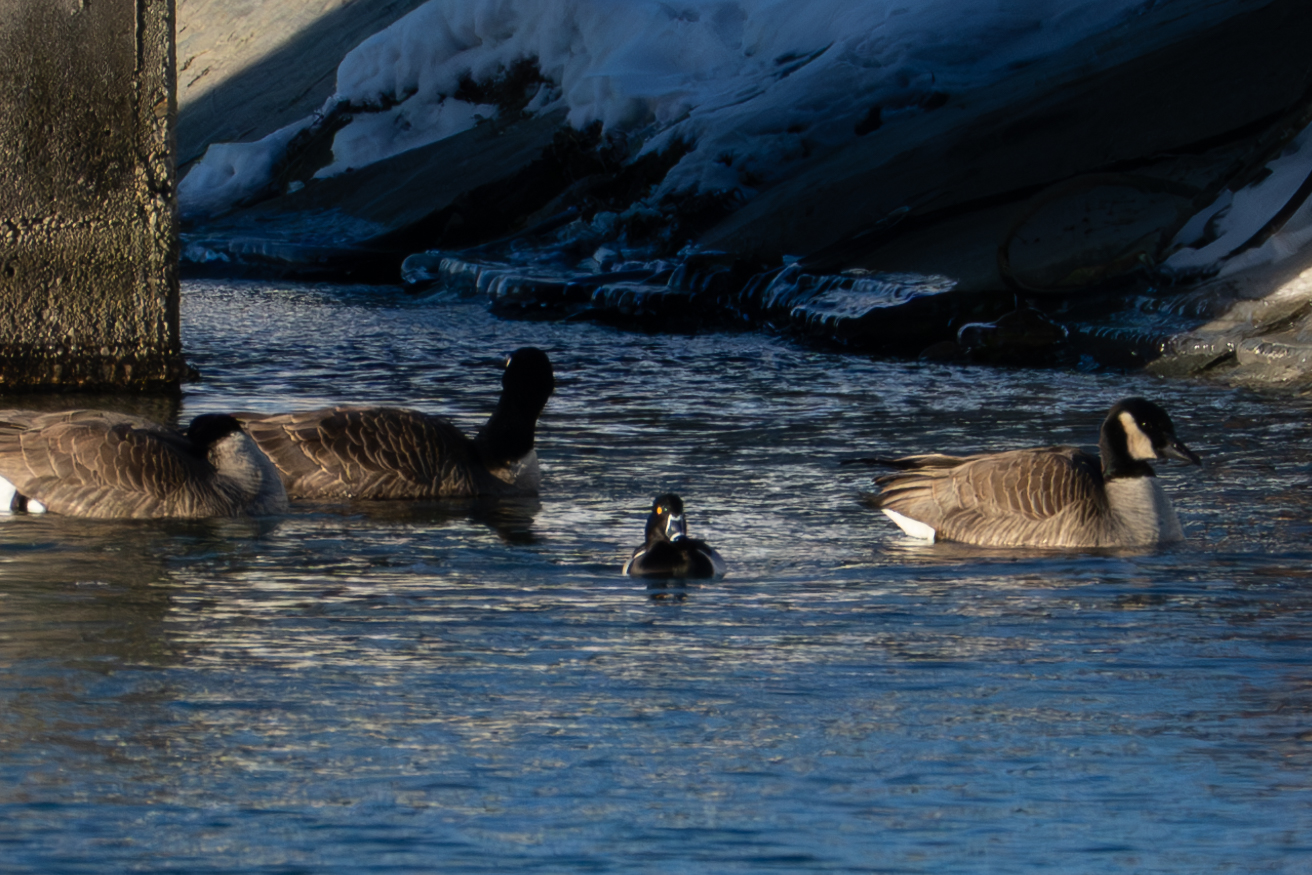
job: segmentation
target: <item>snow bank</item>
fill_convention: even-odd
[[[659,149],[676,137],[697,145],[665,179],[664,190],[739,190],[750,197],[753,187],[788,174],[798,161],[852,140],[863,119],[868,130],[933,105],[938,96],[983,85],[1144,10],[1185,0],[824,0],[685,0],[432,0],[354,48],[338,66],[337,89],[323,113],[346,106],[353,119],[335,135],[333,161],[318,174],[333,175],[464,131],[497,109],[456,99],[462,79],[486,80],[523,58],[534,58],[547,84],[533,97],[529,112],[563,108],[576,128],[599,120],[605,128],[641,139],[647,149]],[[270,185],[270,173],[291,138],[286,128],[256,143],[213,145],[179,188],[184,216],[218,213]]]

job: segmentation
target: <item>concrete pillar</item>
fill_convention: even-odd
[[[0,392],[31,390],[154,390],[176,385],[186,370],[181,354],[172,132],[176,108],[174,69],[174,0],[0,0]]]

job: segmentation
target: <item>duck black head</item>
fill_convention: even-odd
[[[1202,463],[1199,457],[1177,438],[1172,420],[1161,407],[1143,398],[1133,397],[1122,400],[1112,407],[1101,428],[1100,445],[1105,478],[1110,479],[1118,477],[1154,476],[1150,461],[1175,459],[1198,465]]]
[[[648,543],[661,540],[675,541],[687,537],[687,530],[683,502],[677,494],[667,493],[659,496],[654,500],[646,525],[646,538]]]
[[[707,578],[725,574],[726,565],[718,553],[705,542],[688,535],[682,499],[674,493],[664,493],[654,500],[646,523],[645,542],[634,553],[623,569],[623,574],[651,578]]]

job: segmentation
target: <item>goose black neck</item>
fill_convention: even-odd
[[[554,390],[554,375],[549,359],[541,350],[525,347],[513,353],[502,378],[503,389],[497,406],[474,440],[481,456],[486,463],[498,463],[509,462],[523,457],[533,449],[537,420]]]
[[[531,412],[523,409],[511,409],[506,406],[504,397],[476,437],[475,442],[481,455],[487,462],[506,462],[521,458],[533,449],[537,417],[541,407]]]
[[[509,386],[504,389],[495,409],[476,437],[475,442],[484,460],[490,463],[514,461],[528,454],[534,447],[536,424],[549,396]]]

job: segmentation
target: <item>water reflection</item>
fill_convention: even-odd
[[[129,393],[121,394],[92,394],[69,392],[51,394],[31,393],[0,395],[0,408],[45,411],[57,411],[75,409],[109,410],[131,414],[164,423],[176,423],[181,409],[181,395],[172,393],[152,394]]]
[[[294,512],[298,514],[310,513],[355,516],[374,524],[401,523],[420,527],[452,525],[470,520],[488,527],[507,543],[532,544],[537,540],[534,530],[534,522],[541,509],[541,502],[535,497],[519,497],[499,498],[481,497],[469,499],[446,499],[402,502],[382,501],[302,501],[295,503]]]
[[[535,502],[302,504],[279,520],[119,524],[40,517],[0,518],[0,806],[8,865],[35,871],[769,871],[1299,871],[1308,841],[1312,570],[1308,402],[1127,375],[994,371],[837,357],[757,335],[637,336],[593,325],[498,322],[468,303],[426,303],[377,289],[188,284],[185,296],[188,355],[207,378],[186,388],[181,415],[238,407],[269,410],[353,401],[417,405],[475,431],[496,399],[483,362],[524,344],[549,349],[560,381],[538,433],[546,485]],[[1158,398],[1205,461],[1202,471],[1161,470],[1190,540],[1163,551],[1010,552],[912,541],[857,499],[870,473],[838,464],[851,456],[982,450],[1091,439],[1111,401],[1131,393]],[[695,529],[732,563],[725,579],[660,589],[619,575],[654,495],[669,489],[696,507]]]

